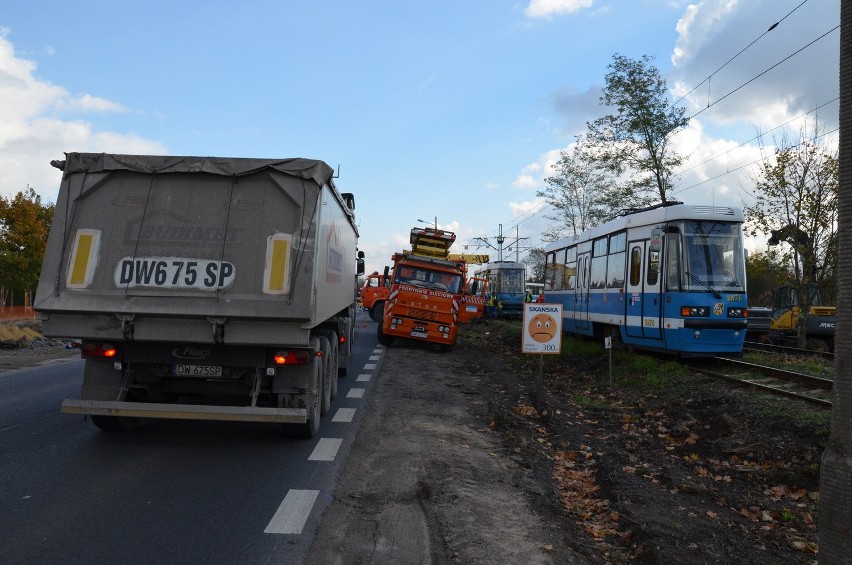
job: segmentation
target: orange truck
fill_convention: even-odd
[[[482,316],[484,312],[485,280],[466,278],[467,264],[463,259],[450,258],[449,249],[456,238],[453,232],[430,228],[412,228],[411,235],[412,250],[392,255],[393,271],[389,278],[390,287],[383,314],[379,322],[377,333],[379,343],[389,347],[397,337],[437,344],[444,351],[450,351],[456,343],[459,324]]]
[[[386,266],[384,274],[380,274],[376,271],[369,275],[360,291],[361,303],[361,307],[368,311],[370,318],[375,321],[381,320],[385,303],[390,293],[390,277],[388,273],[388,269]]]

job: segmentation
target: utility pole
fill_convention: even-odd
[[[488,238],[478,237],[473,239],[481,243],[477,244],[477,248],[483,245],[490,247],[498,252],[498,261],[503,261],[503,253],[504,243],[506,243],[506,238],[503,234],[502,228],[502,224],[499,224],[498,235],[496,239],[497,247],[496,247],[489,242]],[[519,235],[519,229],[516,225],[516,236],[515,240],[511,241],[507,244],[509,251],[511,251],[511,246],[515,244],[516,262],[520,262],[519,257],[520,248],[516,244],[523,240],[530,239],[527,237],[521,238]]]

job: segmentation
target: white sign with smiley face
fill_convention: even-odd
[[[561,352],[562,322],[562,304],[526,303],[523,316],[522,353],[558,354]]]

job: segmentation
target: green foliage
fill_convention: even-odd
[[[9,291],[22,293],[34,290],[37,284],[54,209],[54,204],[43,204],[40,197],[33,188],[28,186],[26,190],[21,192],[10,198],[0,197],[0,286]]]
[[[750,254],[746,260],[746,274],[747,272],[749,306],[762,306],[771,307],[775,289],[785,283],[786,271],[780,261],[776,250],[771,248],[765,252]]]
[[[669,147],[672,136],[688,125],[688,118],[684,118],[685,108],[670,105],[666,83],[655,66],[651,64],[653,57],[646,55],[636,61],[616,52],[606,74],[604,92],[600,100],[602,105],[614,110],[614,114],[606,115],[588,124],[588,137],[597,149],[599,162],[613,174],[623,179],[618,192],[629,202],[647,202],[658,197],[661,202],[666,202],[668,193],[672,187],[671,177],[675,168],[682,164],[683,159]]]
[[[537,282],[541,283],[544,281],[545,271],[545,255],[544,248],[540,247],[532,247],[523,260],[527,268],[527,276],[528,282]]]
[[[780,140],[772,155],[765,155],[755,181],[754,204],[745,207],[747,235],[766,238],[778,262],[783,265],[798,299],[802,314],[799,318],[799,329],[803,330],[811,303],[810,286],[815,283],[826,304],[826,296],[834,296],[837,265],[839,163],[837,149],[829,147],[815,126],[812,132],[801,131],[795,143],[785,138]],[[800,346],[804,346],[805,332],[800,330]]]

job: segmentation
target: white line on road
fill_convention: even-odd
[[[359,398],[357,399],[363,398],[365,392],[365,388],[351,388],[349,392],[346,397],[347,398]]]
[[[371,375],[367,373],[363,373],[361,374],[360,374],[356,380],[358,381],[356,382],[369,382],[371,379]]]
[[[372,361],[377,361],[382,357],[379,355],[372,355],[374,356],[370,356],[369,360]]]
[[[309,516],[320,490],[299,490],[291,489],[287,494],[276,512],[265,529],[263,533],[284,534],[300,534]]]
[[[364,367],[365,370],[372,370],[376,368],[376,364],[365,364]]]
[[[350,422],[353,420],[356,410],[357,409],[351,408],[339,408],[332,419],[332,422]]]
[[[343,440],[339,438],[321,438],[317,445],[308,459],[310,461],[334,461],[334,460]]]

